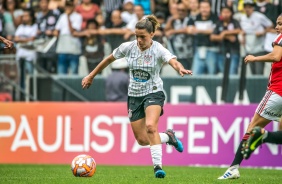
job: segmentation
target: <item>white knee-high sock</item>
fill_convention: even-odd
[[[150,148],[152,160],[154,167],[157,165],[160,165],[158,166],[162,167],[162,145],[160,144],[156,144],[158,145],[154,145],[150,146]]]
[[[169,136],[165,133],[159,133],[161,141],[161,143],[167,143],[169,140]]]

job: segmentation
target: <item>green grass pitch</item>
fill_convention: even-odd
[[[186,167],[164,166],[167,176],[163,179],[154,178],[153,170],[152,167],[146,166],[102,166],[98,165],[96,172],[93,177],[87,178],[74,177],[71,172],[70,165],[29,165],[7,164],[0,164],[0,184],[6,184],[10,183],[15,184],[25,183],[30,184],[82,184],[86,183],[97,184],[152,184],[156,183],[157,184],[201,184],[228,183],[237,184],[256,184],[260,183],[267,184],[278,184],[282,182],[282,170],[260,169],[244,168],[240,168],[241,178],[236,180],[217,180],[217,177],[221,175],[227,168],[205,167]]]

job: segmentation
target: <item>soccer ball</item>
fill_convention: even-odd
[[[94,159],[91,156],[87,155],[77,155],[73,160],[71,164],[71,169],[74,176],[79,177],[89,177],[93,176],[96,170],[96,163]]]

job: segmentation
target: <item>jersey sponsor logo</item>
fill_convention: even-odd
[[[273,112],[267,111],[265,109],[264,113],[270,116],[279,117],[281,117],[282,115],[282,114],[278,114]]]
[[[148,72],[138,69],[134,70],[132,70],[133,75],[133,79],[137,82],[147,82],[150,78],[150,74]]]

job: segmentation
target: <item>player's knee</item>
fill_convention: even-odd
[[[156,127],[151,124],[147,124],[146,127],[148,135],[149,134],[153,134],[157,132],[157,127]]]
[[[146,146],[150,144],[149,142],[150,141],[143,137],[137,137],[136,139],[139,145],[144,146]]]

